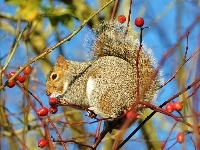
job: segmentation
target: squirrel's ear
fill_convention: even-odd
[[[65,69],[68,69],[69,64],[62,55],[59,55],[57,58],[57,63],[56,64],[61,67]]]
[[[60,54],[57,58],[57,62],[63,63],[64,61],[65,63],[65,58],[61,55]]]

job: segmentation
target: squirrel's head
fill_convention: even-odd
[[[66,59],[62,56],[60,54],[57,58],[57,61],[55,65],[50,72],[47,78],[46,85],[46,95],[49,96],[57,96],[63,94],[63,93],[65,89],[65,84],[63,83],[67,82],[63,80],[65,80],[65,74],[67,71],[69,67],[69,62],[65,60]],[[53,94],[55,95],[52,95]]]

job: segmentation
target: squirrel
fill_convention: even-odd
[[[50,72],[47,78],[46,85],[46,96],[55,97],[59,100],[59,105],[72,104],[86,108],[103,118],[110,118],[111,122],[115,118],[121,115],[133,105],[136,100],[137,79],[136,66],[137,53],[140,44],[137,35],[130,30],[127,30],[127,27],[117,22],[113,21],[114,22],[102,22],[97,28],[93,30],[95,37],[92,41],[91,49],[94,54],[95,58],[86,62],[81,62],[66,60],[63,56],[59,55],[55,65]],[[147,90],[143,91],[151,77],[155,69],[155,61],[152,55],[144,45],[142,45],[138,60],[139,62],[138,66],[139,76],[139,91],[143,94],[142,101],[151,102],[154,100],[157,93],[162,82],[161,76],[159,73],[153,80],[151,85],[149,85]],[[137,114],[141,113],[142,109],[141,110],[138,105]]]

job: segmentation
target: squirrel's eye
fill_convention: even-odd
[[[51,76],[53,80],[57,78],[57,74],[52,74],[52,76]]]

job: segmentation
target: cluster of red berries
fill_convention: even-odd
[[[49,103],[50,107],[49,108],[45,107],[44,106],[38,109],[37,112],[38,116],[42,116],[40,117],[44,116],[47,116],[49,111],[52,115],[53,114],[57,113],[58,110],[57,105],[57,99],[52,97],[53,98],[49,98]],[[45,139],[42,139],[38,141],[38,147],[42,148],[46,146],[47,143]]]
[[[179,111],[181,111],[183,107],[183,104],[181,102],[177,101],[178,102],[171,103],[167,103],[165,109],[168,113],[172,113],[174,110]]]
[[[181,111],[183,107],[183,104],[181,102],[177,101],[178,102],[171,103],[167,103],[165,109],[168,113],[172,113],[174,110],[177,111]],[[184,142],[184,133],[178,133],[176,137],[177,142],[182,143]]]
[[[32,70],[31,66],[27,66],[23,71],[23,75],[19,75],[13,80],[9,82],[7,86],[10,88],[14,87],[15,86],[15,82],[17,81],[21,83],[24,83],[26,79],[26,76],[30,74]],[[9,71],[8,78],[10,78],[15,75],[16,72],[12,72],[14,71],[10,72]]]
[[[137,17],[135,20],[135,24],[136,26],[141,28],[144,24],[144,19],[141,17]],[[118,18],[117,18],[119,23],[124,23],[126,21],[126,17],[123,15],[119,15]]]
[[[49,108],[45,107],[44,106],[37,110],[37,114],[40,116],[46,116],[48,113],[49,111],[52,115],[53,114],[57,113],[58,110],[57,105],[57,99],[55,98],[51,98],[50,97],[49,102],[50,107]]]

